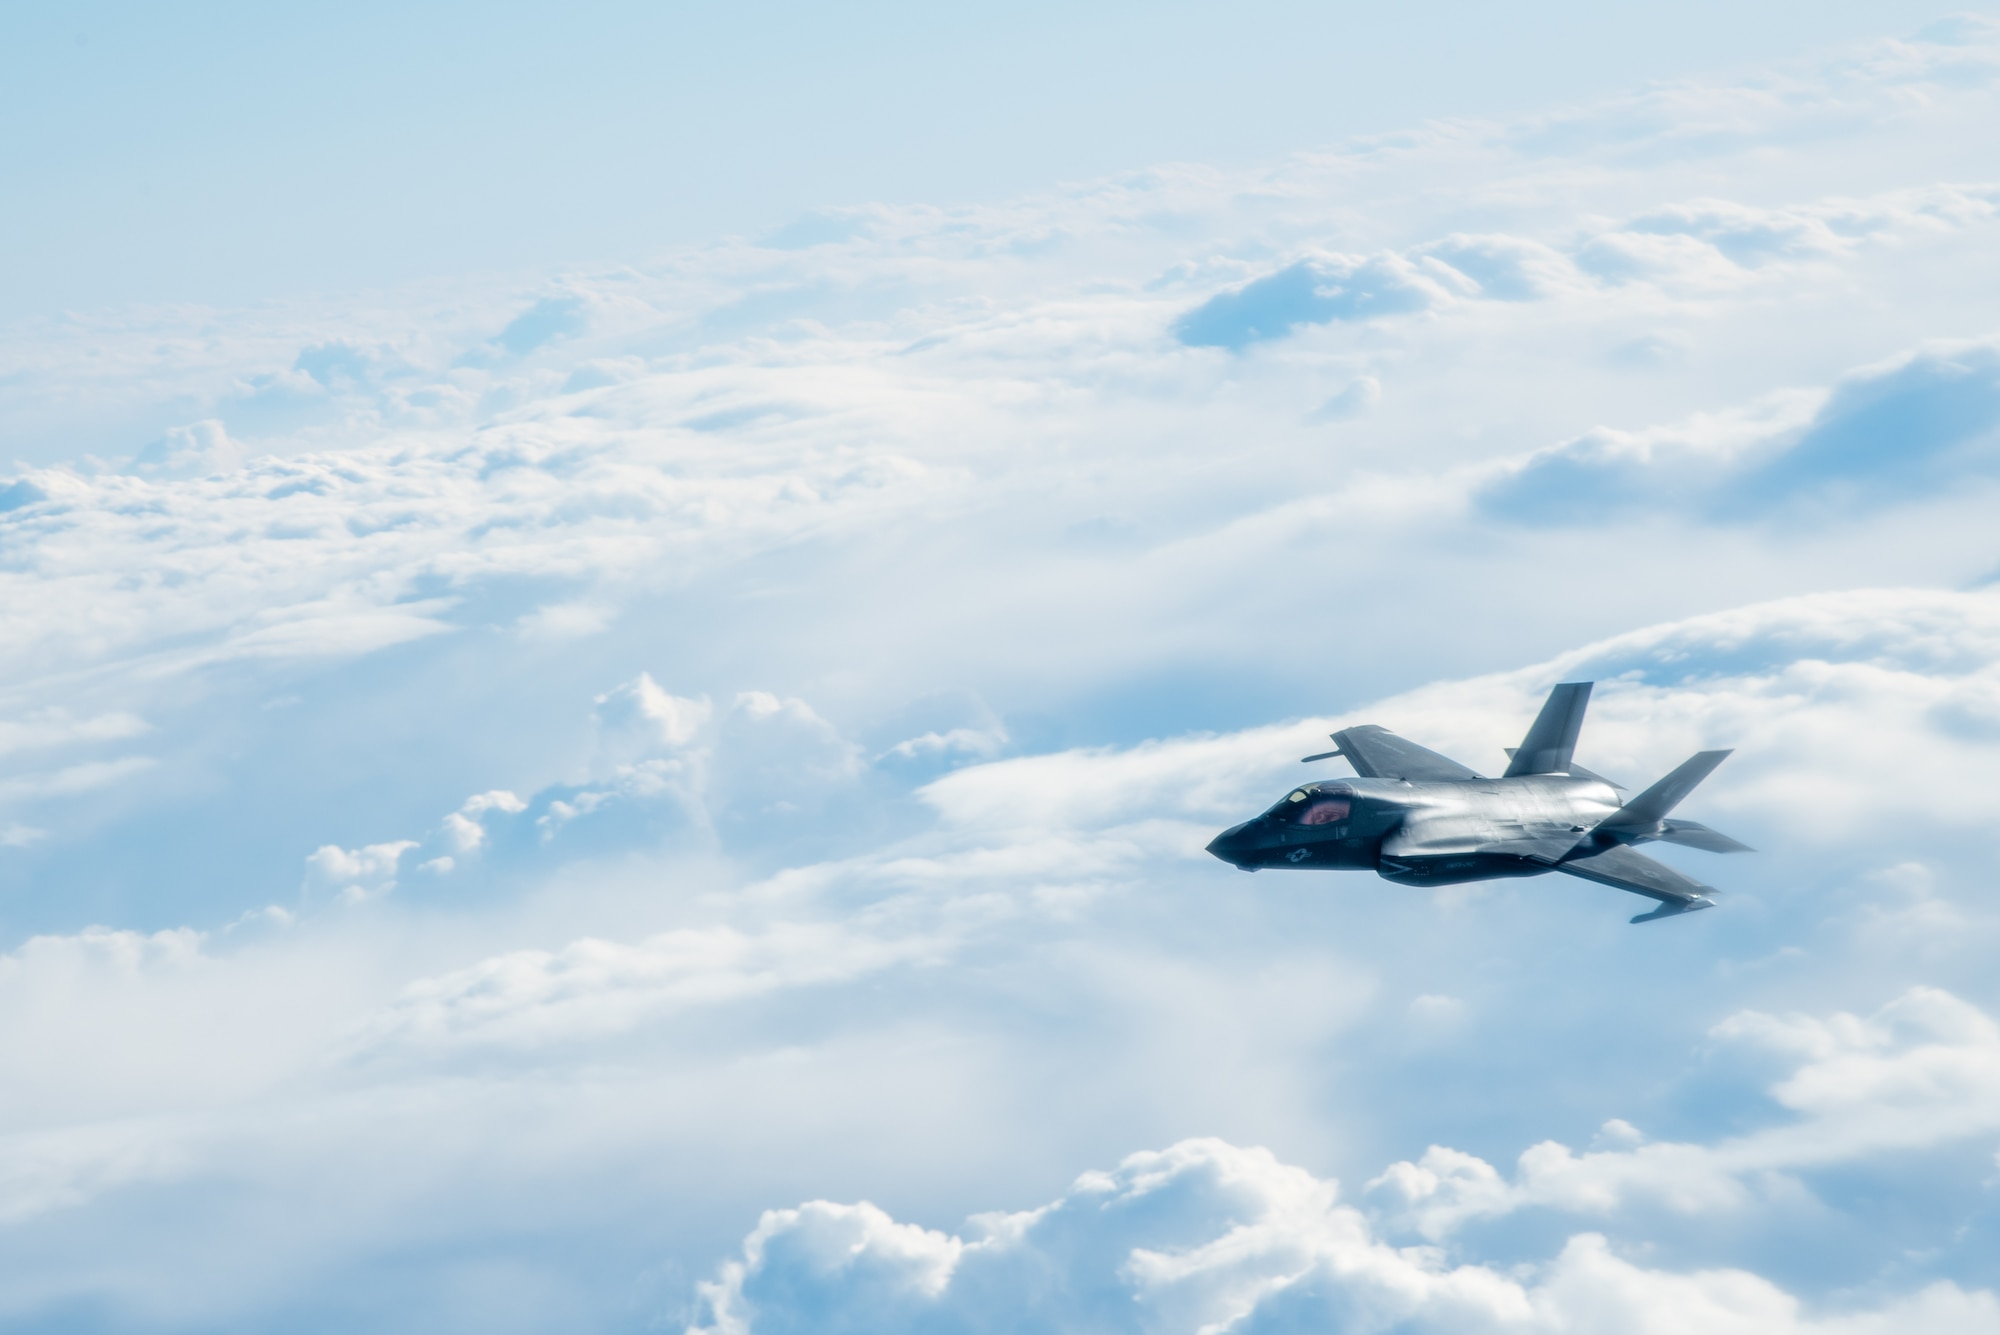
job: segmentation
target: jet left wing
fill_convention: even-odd
[[[1612,844],[1585,850],[1556,864],[1555,870],[1661,901],[1659,910],[1633,918],[1633,923],[1713,907],[1712,888],[1631,849],[1628,845]]]
[[[1375,725],[1361,725],[1331,735],[1340,750],[1334,753],[1345,756],[1362,777],[1382,777],[1412,781],[1456,781],[1483,777],[1460,764]]]

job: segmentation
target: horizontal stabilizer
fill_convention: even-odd
[[[1701,751],[1639,794],[1597,827],[1599,831],[1607,833],[1647,834],[1658,837],[1663,834],[1663,822],[1670,812],[1731,754],[1731,750]]]
[[[1466,780],[1482,777],[1466,767],[1376,725],[1361,725],[1332,734],[1341,755],[1346,757],[1360,776],[1399,779],[1413,782]]]
[[[1655,899],[1665,904],[1695,907],[1694,900],[1706,901],[1700,907],[1711,903],[1712,888],[1676,870],[1643,855],[1623,844],[1586,845],[1574,855],[1557,864],[1556,870],[1588,880]]]
[[[1593,685],[1589,682],[1560,683],[1552,691],[1521,745],[1513,754],[1504,777],[1568,773]]]
[[[1751,847],[1698,822],[1672,819],[1663,822],[1664,829],[1658,838],[1663,841],[1717,853],[1753,852]]]

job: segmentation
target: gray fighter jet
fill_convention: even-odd
[[[1206,848],[1239,869],[1371,869],[1397,884],[1432,886],[1558,871],[1660,901],[1658,908],[1630,919],[1635,924],[1713,907],[1712,888],[1635,851],[1632,845],[1658,840],[1720,853],[1750,851],[1748,846],[1696,822],[1669,818],[1669,814],[1731,751],[1702,751],[1632,799],[1621,800],[1621,786],[1574,763],[1572,758],[1593,682],[1557,685],[1502,775],[1491,779],[1376,725],[1363,725],[1331,734],[1337,749],[1304,758],[1309,762],[1344,756],[1360,777],[1300,785],[1262,815],[1222,832]]]

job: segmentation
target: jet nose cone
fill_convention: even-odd
[[[1243,834],[1249,821],[1229,828],[1220,833],[1206,845],[1206,851],[1233,866],[1243,867],[1242,856],[1247,849]]]

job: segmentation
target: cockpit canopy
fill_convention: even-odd
[[[1307,826],[1330,825],[1347,819],[1352,811],[1354,790],[1346,785],[1336,783],[1308,785],[1295,789],[1266,813],[1271,818],[1283,823]]]

